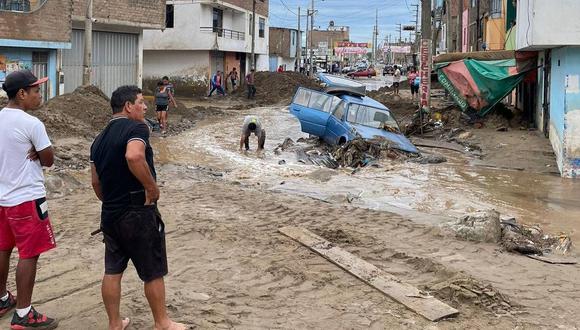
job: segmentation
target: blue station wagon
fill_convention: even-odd
[[[402,134],[397,122],[387,107],[373,99],[364,95],[364,85],[358,83],[348,79],[332,76],[320,75],[320,79],[327,87],[325,91],[318,91],[300,87],[295,94],[289,111],[299,119],[303,132],[320,137],[326,142],[332,145],[340,145],[353,139],[358,135],[365,139],[383,138],[389,141],[392,147],[401,150],[411,153],[419,153],[418,149]]]

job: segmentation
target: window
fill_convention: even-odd
[[[166,5],[166,12],[165,27],[168,28],[174,28],[174,5]]]
[[[478,0],[471,0],[471,7],[476,7],[478,2]]]
[[[333,113],[333,116],[337,118],[338,120],[342,120],[343,117],[345,112],[345,103],[341,101],[340,101],[336,107]]]
[[[254,27],[255,22],[254,24],[253,20],[253,15],[251,14],[249,14],[249,31],[250,35],[254,36],[253,35]]]
[[[491,0],[491,4],[490,13],[491,18],[500,18],[502,15],[502,0]]]
[[[296,45],[296,31],[293,31],[292,29],[291,34],[291,44],[292,46]]]
[[[30,1],[28,0],[0,0],[0,10],[14,11],[21,12],[30,12],[31,10]]]
[[[353,124],[356,120],[356,113],[359,107],[359,105],[355,104],[351,104],[349,107],[347,119],[348,122],[352,122]]]
[[[213,18],[212,22],[213,32],[217,32],[220,37],[222,36],[223,20],[223,10],[217,9],[218,8],[213,8]]]
[[[315,92],[311,95],[308,107],[318,110],[326,112],[330,112],[332,104],[332,96],[326,94],[316,93]]]
[[[307,107],[310,99],[311,92],[305,89],[301,88],[300,88],[295,95],[293,103],[303,106]]]
[[[304,88],[300,88],[295,95],[293,103],[301,106],[311,108],[315,110],[323,111],[329,113],[335,108],[342,104],[341,100],[337,97],[327,94],[318,92]]]
[[[259,36],[260,38],[264,38],[265,36],[265,19],[263,18],[259,18]]]
[[[393,130],[399,133],[399,128],[397,122],[391,115],[388,111],[372,108],[367,106],[359,105],[358,111],[356,113],[355,121],[354,123],[370,127],[389,130]],[[352,122],[352,117],[349,111],[349,121]]]

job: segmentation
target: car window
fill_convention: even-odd
[[[341,101],[340,102],[335,108],[333,112],[333,116],[340,120],[343,118],[345,110],[345,103]]]
[[[370,127],[383,129],[391,131],[399,132],[399,128],[396,121],[390,113],[390,112],[366,106],[360,105],[356,115],[355,123],[358,124]]]
[[[298,104],[299,105],[307,107],[309,102],[311,93],[307,89],[299,88],[294,98],[294,103]]]
[[[350,103],[348,112],[347,121],[350,122],[355,123],[356,121],[356,113],[359,107],[359,105],[357,104],[351,104]]]

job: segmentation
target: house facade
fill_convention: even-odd
[[[538,51],[538,61],[537,102],[535,120],[536,126],[548,136],[554,150],[560,172],[565,177],[577,177],[580,173],[580,21],[571,19],[562,21],[562,17],[568,17],[570,13],[580,13],[580,2],[572,0],[537,1],[531,0],[517,0],[516,51]]]
[[[41,92],[45,100],[60,94],[62,90],[60,85],[62,70],[59,60],[61,50],[71,48],[71,13],[72,5],[70,0],[37,0],[23,1],[0,2],[0,26],[4,27],[0,31],[0,84],[4,81],[7,74],[23,69],[28,69],[34,72],[38,78],[49,77],[49,83],[42,86]]]
[[[165,0],[121,0],[115,1],[114,5],[105,0],[93,0],[92,53],[92,60],[91,83],[99,87],[106,95],[110,95],[118,86],[132,84],[141,86],[143,75],[143,32],[152,29],[162,29],[165,25]],[[64,92],[70,92],[82,84],[84,44],[84,33],[85,21],[89,0],[73,0],[72,19],[71,48],[62,51],[62,69],[64,73]]]
[[[279,65],[283,67],[284,71],[297,71],[299,63],[298,64],[299,52],[301,51],[301,47],[299,46],[301,38],[301,33],[296,29],[270,27],[269,32],[269,70],[273,72],[278,70]]]
[[[269,38],[268,17],[268,1],[256,1],[256,19],[252,20],[253,10],[253,0],[201,0],[197,1],[175,0],[167,2],[165,26],[161,31],[146,31],[144,35],[144,85],[152,91],[157,81],[164,76],[169,76],[173,83],[177,94],[186,95],[202,95],[207,93],[210,77],[218,70],[228,73],[235,67],[242,77],[251,69],[252,28],[255,29],[255,45],[256,71],[265,71],[269,70],[268,43]]]

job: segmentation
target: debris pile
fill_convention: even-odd
[[[457,237],[463,239],[471,241],[497,243],[504,247],[506,251],[524,254],[542,255],[549,253],[567,254],[572,249],[572,243],[570,237],[564,234],[556,235],[551,235],[544,233],[540,227],[536,225],[531,226],[517,223],[515,218],[500,220],[500,214],[494,210],[476,212],[465,216],[456,221],[442,225],[444,231],[449,231]]]
[[[490,285],[481,283],[471,278],[458,276],[424,288],[435,296],[443,300],[452,302],[456,305],[467,303],[478,305],[497,314],[505,314],[510,312],[514,308],[508,299]]]
[[[339,147],[333,152],[333,156],[341,167],[350,167],[354,168],[363,167],[374,161],[381,159],[390,159],[392,160],[406,158],[408,154],[402,151],[390,147],[389,141],[382,139],[365,140],[361,138],[356,138],[347,142]]]

